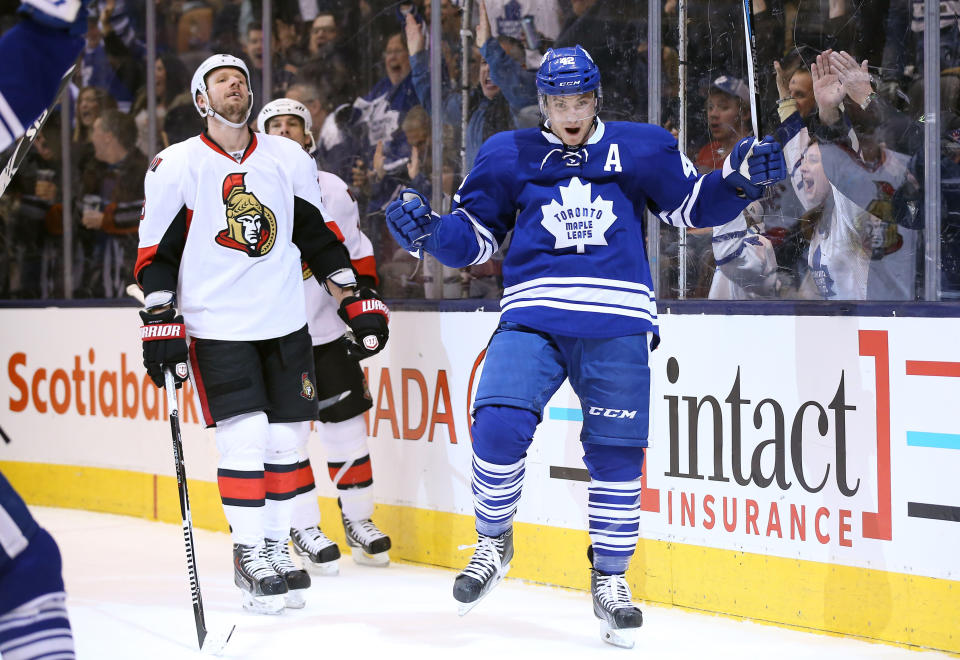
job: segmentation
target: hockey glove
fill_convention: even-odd
[[[722,172],[723,181],[736,190],[739,196],[753,200],[759,199],[762,195],[765,187],[786,178],[786,166],[781,147],[772,137],[767,136],[760,143],[751,136],[739,141],[725,161]]]
[[[389,316],[389,309],[374,290],[365,288],[357,292],[357,295],[345,297],[341,303],[337,313],[352,331],[356,340],[355,345],[359,354],[355,356],[360,359],[374,355],[379,352],[385,347],[389,334],[388,328]]]
[[[438,229],[440,222],[440,216],[432,211],[425,197],[413,189],[403,189],[400,194],[399,198],[391,202],[386,209],[386,222],[391,233],[400,246],[415,256],[421,258],[425,242]]]
[[[187,365],[188,354],[185,329],[182,316],[176,314],[172,308],[156,314],[141,310],[140,315],[144,323],[140,330],[143,343],[143,362],[148,374],[158,388],[164,388],[164,368],[172,369],[177,389],[188,377]]]

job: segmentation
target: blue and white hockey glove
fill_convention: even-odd
[[[399,198],[389,203],[386,209],[386,222],[391,233],[399,245],[417,258],[422,258],[422,251],[427,240],[437,229],[440,223],[440,216],[432,211],[425,197],[414,189],[403,189],[400,194]]]
[[[786,166],[781,147],[771,136],[767,136],[759,143],[754,137],[746,137],[739,141],[725,161],[722,170],[723,180],[737,191],[737,195],[754,200],[762,197],[764,188],[786,178]]]

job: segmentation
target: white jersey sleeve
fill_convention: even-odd
[[[324,212],[328,225],[336,223],[336,231],[349,252],[351,263],[359,276],[372,278],[373,283],[377,284],[376,267],[371,240],[359,228],[359,208],[356,200],[343,180],[331,173],[319,171],[318,179],[323,199]],[[306,277],[304,284],[309,331],[314,345],[329,343],[344,334],[348,328],[337,314],[337,306],[334,300],[313,277]]]
[[[144,204],[139,229],[139,241],[135,277],[146,295],[156,291],[177,291],[178,273],[192,212],[187,203],[187,191],[183,190],[179,164],[186,158],[187,143],[179,143],[160,152],[152,161],[145,175],[144,189],[145,193]]]

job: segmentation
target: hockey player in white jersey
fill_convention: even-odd
[[[135,275],[145,294],[145,310],[141,312],[145,368],[156,384],[162,386],[165,371],[172,371],[179,382],[187,378],[187,357],[206,425],[215,427],[218,450],[218,486],[234,544],[234,577],[246,608],[269,614],[304,605],[303,590],[310,585],[309,575],[290,561],[288,542],[298,462],[297,445],[305,427],[316,417],[318,404],[304,300],[301,259],[339,303],[338,312],[357,337],[358,350],[374,355],[387,341],[387,314],[356,295],[356,279],[346,249],[326,222],[314,161],[297,145],[282,137],[254,134],[247,126],[252,104],[248,70],[241,60],[228,55],[213,55],[199,66],[190,85],[195,104],[207,126],[200,135],[169,147],[156,155],[145,177],[145,201]]]
[[[501,321],[489,344],[476,397],[473,427],[473,488],[478,540],[472,559],[454,581],[453,594],[465,614],[507,573],[513,554],[513,518],[521,492],[525,455],[546,404],[566,377],[581,400],[584,421],[581,435],[590,481],[587,504],[594,614],[605,623],[604,641],[632,647],[631,630],[642,625],[642,613],[633,604],[625,575],[639,537],[640,479],[647,439],[650,378],[647,351],[658,344],[656,306],[644,244],[644,210],[649,208],[666,223],[686,227],[714,226],[734,219],[751,200],[761,197],[765,183],[784,178],[784,165],[779,145],[769,140],[741,139],[721,169],[700,177],[671,134],[656,126],[624,122],[604,123],[597,117],[602,99],[599,70],[585,50],[578,46],[548,50],[536,75],[543,123],[537,128],[498,133],[484,142],[473,168],[454,197],[452,212],[442,216],[432,211],[423,195],[409,189],[387,207],[386,222],[400,245],[418,255],[428,252],[452,268],[485,262],[495,252],[510,228],[515,233],[503,265],[504,285]]]
[[[304,285],[309,332],[312,339],[317,391],[320,404],[318,433],[326,455],[329,475],[337,490],[346,540],[355,562],[384,567],[389,563],[390,540],[372,521],[374,506],[372,487],[373,477],[363,413],[372,407],[372,401],[353,341],[345,334],[350,330],[339,317],[333,300],[305,269]],[[294,551],[302,557],[308,570],[323,575],[337,575],[340,550],[319,528],[320,515],[313,473],[307,450],[309,431],[307,426],[298,446],[299,461],[297,473],[298,493],[295,499],[291,535]],[[318,176],[325,206],[348,252],[357,277],[359,297],[384,305],[375,288],[378,282],[372,243],[360,229],[358,204],[345,183],[334,174],[320,170]],[[281,98],[266,104],[257,117],[258,131],[287,137],[302,145],[309,154],[315,149],[310,111],[301,103],[291,99]]]
[[[26,129],[53,103],[61,79],[77,58],[83,46],[82,36],[86,30],[86,10],[84,6],[90,0],[24,0],[18,10],[25,18],[4,33],[0,39],[0,111],[0,151],[4,150],[25,133]]]

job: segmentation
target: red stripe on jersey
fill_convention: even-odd
[[[193,213],[192,209],[186,208],[186,219],[185,223],[186,227],[184,235],[185,239],[189,231],[192,220]]]
[[[141,282],[141,273],[143,269],[154,261],[159,245],[153,245],[153,246],[138,248],[137,258],[134,271],[135,279],[139,285]]]
[[[190,361],[193,366],[193,380],[200,402],[202,412],[206,426],[210,427],[215,424],[209,406],[207,396],[199,363],[197,360],[196,345],[197,339],[193,338],[190,343],[189,349]]]
[[[372,481],[372,467],[368,457],[364,457],[347,469],[339,481],[335,484],[340,488]],[[343,463],[328,463],[328,468],[331,480],[334,480],[337,474],[342,467]]]
[[[275,498],[277,496],[294,495],[297,489],[298,474],[299,470],[295,468],[290,470],[280,471],[275,471],[270,468],[285,468],[294,466],[273,466],[265,463],[264,467],[265,471],[264,475],[266,488],[266,492]]]
[[[296,472],[296,488],[300,490],[304,489],[308,490],[315,486],[314,475],[309,460],[307,460],[300,463]]]
[[[243,478],[223,476],[218,476],[217,480],[220,494],[222,499],[256,501],[263,501],[266,495],[265,478]]]
[[[237,162],[236,160],[206,134],[206,132],[202,132],[200,136],[202,141],[210,148],[228,158],[233,162]],[[242,164],[256,148],[257,142],[256,134],[252,131],[250,131],[250,136],[251,138],[239,162]]]
[[[351,264],[360,276],[368,276],[373,278],[375,285],[379,285],[379,280],[376,271],[376,264],[375,257],[371,255],[367,257],[363,257],[355,260],[351,260]]]
[[[345,241],[345,238],[335,221],[325,221],[326,226],[335,234],[338,240],[342,243]]]

